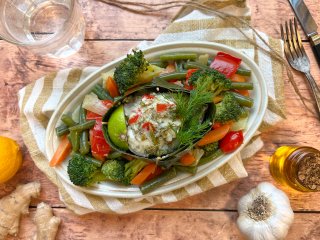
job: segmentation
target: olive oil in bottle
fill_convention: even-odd
[[[274,154],[271,156],[269,164],[270,172],[274,179],[281,184],[288,186],[297,190],[305,192],[320,191],[320,152],[316,149],[309,147],[286,146],[282,146],[276,150]]]

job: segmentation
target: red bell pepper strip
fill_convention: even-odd
[[[235,57],[223,52],[218,52],[212,63],[210,64],[210,68],[212,68],[218,71],[223,74],[228,78],[229,78],[234,74],[235,74],[239,67],[241,63],[241,59]]]
[[[102,120],[102,116],[93,112],[92,112],[88,110],[87,111],[86,116],[86,120]],[[113,103],[111,100],[101,100],[101,101],[106,107],[110,109],[112,107]]]
[[[99,160],[103,160],[105,156],[107,156],[111,149],[104,137],[102,130],[102,121],[98,119],[97,119],[93,129],[90,130],[90,136],[91,152],[93,156]]]
[[[194,72],[198,71],[198,69],[189,69],[186,74],[186,81],[184,83],[184,87],[185,89],[190,91],[194,89],[194,88],[193,86],[189,84],[189,79],[192,75]]]

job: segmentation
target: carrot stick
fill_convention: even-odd
[[[237,82],[246,82],[246,78],[245,77],[238,74],[234,74],[230,79],[232,80],[230,81]]]
[[[197,144],[199,146],[203,146],[220,140],[228,133],[230,129],[230,125],[229,124],[225,124],[220,127],[213,130],[207,133]]]
[[[67,137],[68,136],[64,136],[61,140],[61,141],[49,164],[51,166],[49,167],[54,167],[58,165],[64,161],[71,152],[72,148],[72,146],[70,142]]]
[[[150,163],[150,164],[146,166],[131,180],[131,184],[137,185],[141,185],[150,175],[154,173],[157,167],[158,166],[154,163]]]
[[[110,75],[106,81],[106,88],[108,91],[111,97],[113,97],[113,98],[120,95],[119,92],[117,85],[113,78]]]
[[[191,153],[187,153],[183,155],[180,159],[180,163],[185,166],[188,166],[194,163],[196,159],[195,158]]]

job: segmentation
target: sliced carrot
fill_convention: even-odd
[[[161,74],[165,74],[169,73],[174,72],[176,71],[174,63],[169,63],[165,69],[161,72]]]
[[[230,77],[231,81],[236,82],[246,82],[246,78],[245,77],[238,74],[234,74],[231,78]]]
[[[68,136],[64,136],[61,140],[61,141],[49,164],[51,166],[49,167],[54,167],[62,163],[67,157],[71,152],[72,148],[72,146],[70,142],[67,137]]]
[[[145,182],[150,180],[160,175],[163,171],[163,169],[159,166],[157,166],[156,170],[150,175],[148,177],[145,181]]]
[[[195,158],[191,153],[187,153],[183,155],[180,159],[180,163],[185,166],[189,166],[194,163],[196,159]]]
[[[106,88],[108,91],[111,97],[116,97],[120,95],[119,92],[117,85],[113,78],[110,75],[106,81]]]
[[[213,101],[215,104],[221,102],[223,98],[222,96],[217,96],[213,98]]]
[[[154,163],[151,163],[146,166],[131,180],[131,184],[137,185],[141,185],[150,175],[154,173],[157,167],[158,166]]]
[[[229,132],[231,124],[225,124],[218,128],[214,129],[206,134],[197,144],[199,146],[203,146],[220,140]]]
[[[249,90],[242,89],[244,90],[233,90],[233,91],[238,93],[244,96],[249,97],[250,95]]]

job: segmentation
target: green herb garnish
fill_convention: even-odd
[[[176,104],[176,115],[182,121],[181,127],[176,136],[180,146],[186,146],[191,145],[197,139],[201,138],[205,132],[211,124],[211,122],[207,121],[202,122],[204,112],[206,109],[206,104],[211,103],[214,95],[210,92],[208,90],[211,84],[211,80],[205,80],[207,81],[197,82],[196,84],[196,88],[190,92],[190,96],[187,96],[185,93],[181,92],[171,94]]]

